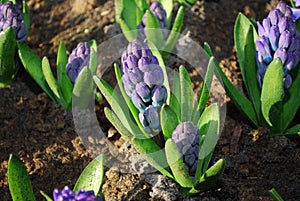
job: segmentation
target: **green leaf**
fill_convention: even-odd
[[[123,96],[126,103],[134,119],[141,131],[143,131],[144,135],[147,136],[149,136],[148,135],[144,129],[144,128],[139,119],[139,112],[138,110],[133,103],[131,99],[126,93],[123,85],[122,78],[122,74],[120,69],[118,65],[119,64],[115,64],[114,69],[115,67],[115,72],[117,81],[122,95]]]
[[[193,187],[193,182],[186,169],[184,165],[183,160],[176,144],[172,139],[168,139],[166,142],[165,147],[166,155],[168,163],[171,169],[175,179],[182,187]]]
[[[161,54],[160,55],[160,51],[157,48],[151,41],[147,41],[148,46],[154,56],[156,57],[163,72],[164,77],[164,81],[163,84],[166,88],[167,92],[167,98],[166,102],[168,103],[170,98],[170,87],[168,77],[166,66],[165,67],[164,61]]]
[[[30,180],[26,169],[22,162],[16,156],[12,155],[11,154],[9,159],[8,166],[8,179],[10,192],[13,199],[13,201],[34,201],[35,199]]]
[[[164,40],[163,32],[162,31],[159,23],[157,19],[153,13],[151,11],[147,10],[145,14],[146,16],[145,32],[147,40],[151,41],[158,49],[161,49],[164,45],[165,41]]]
[[[92,160],[86,167],[82,172],[77,181],[73,190],[76,194],[80,189],[85,189],[83,190],[88,191],[93,190],[96,196],[101,190],[101,188],[103,184],[104,178],[104,170],[105,156],[103,155],[99,155],[99,156]]]
[[[296,76],[294,77],[293,78],[293,82],[289,89],[286,92],[286,96],[285,94],[287,100],[284,101],[283,110],[283,118],[282,116],[283,124],[283,130],[285,130],[289,125],[295,116],[295,115],[297,112],[300,105],[300,81],[300,63],[295,69]]]
[[[176,68],[172,71],[174,72],[173,81],[172,93],[171,94],[169,103],[167,100],[167,104],[170,105],[171,109],[172,107],[175,113],[176,113],[178,118],[182,117],[181,116],[181,104],[180,106],[181,94],[180,83],[179,74]]]
[[[168,26],[170,29],[169,25],[170,26],[172,18],[173,4],[173,0],[158,0],[162,5],[165,11],[166,11],[166,15],[168,24]]]
[[[164,59],[166,59],[169,53],[173,50],[175,46],[178,41],[179,36],[182,29],[184,17],[184,11],[185,11],[184,7],[180,6],[178,10],[176,16],[176,17],[173,24],[172,29],[169,33],[169,35],[167,39],[166,43],[163,49],[163,53],[162,54]]]
[[[60,41],[60,44],[58,49],[57,60],[56,62],[57,66],[57,79],[58,85],[62,94],[63,99],[64,99],[66,106],[71,107],[72,93],[73,89],[73,85],[67,75],[66,71],[66,67],[68,60],[67,52],[66,49],[65,45],[63,41]]]
[[[109,104],[126,129],[133,135],[137,137],[146,138],[144,137],[149,138],[149,135],[145,136],[145,135],[137,126],[132,120],[132,117],[129,111],[125,101],[122,99],[120,95],[115,92],[111,86],[107,84],[104,80],[99,78],[96,76],[94,76],[94,81],[100,90],[102,94],[106,99]]]
[[[78,76],[75,83],[73,91],[73,107],[76,106],[80,107],[81,108],[87,108],[93,98],[94,92],[94,88],[93,77],[88,67],[86,65],[81,71]]]
[[[291,5],[294,9],[296,7],[295,4],[294,0],[290,0]]]
[[[201,116],[201,117],[197,125],[200,131],[201,138],[200,140],[198,158],[198,163],[196,172],[195,181],[197,182],[200,177],[207,170],[211,157],[216,145],[220,135],[220,109],[219,105],[215,103],[206,108]]]
[[[26,34],[28,37],[30,30],[30,16],[29,9],[25,0],[23,0],[23,21],[26,27]]]
[[[238,108],[251,120],[253,124],[257,127],[259,126],[259,122],[258,122],[254,108],[252,104],[236,87],[230,82],[225,74],[220,67],[219,64],[215,58],[214,57],[214,61],[217,72],[217,74],[221,79],[223,83],[228,94],[237,107]]]
[[[90,44],[90,55],[89,68],[91,72],[92,75],[95,75],[97,70],[98,64],[98,57],[97,48],[98,50],[97,44],[95,40],[91,40],[89,44]]]
[[[16,43],[15,34],[12,28],[10,27],[0,33],[0,88],[4,87],[10,84],[13,80],[18,69],[15,64]]]
[[[160,113],[161,125],[163,133],[165,140],[166,140],[172,137],[172,134],[175,129],[179,123],[178,117],[174,111],[173,111],[171,107],[167,105],[163,105],[163,106]]]
[[[251,42],[254,43],[258,37],[256,32],[251,22],[246,16],[241,13],[239,13],[235,23],[234,30],[234,40],[236,48],[238,59],[240,66],[244,83],[247,90],[249,93],[249,87],[254,83],[248,83],[248,79],[252,78],[248,78],[245,71],[249,69],[246,68],[250,66],[251,65],[245,66],[245,62],[249,59],[248,56],[252,56],[250,58],[250,65],[253,61],[251,60],[253,60],[252,55],[253,57],[253,51],[255,51],[255,48],[253,49],[248,48],[247,50],[251,52],[245,52],[245,48],[247,44],[251,47],[255,47],[254,44],[250,44]],[[254,70],[252,66],[251,67],[249,75],[249,76],[252,75]],[[251,31],[252,29],[252,33],[248,33]],[[247,38],[248,35],[248,40]]]
[[[181,5],[182,5],[186,7],[190,7],[195,4],[197,0],[175,0]]]
[[[53,92],[57,99],[58,100],[60,101],[61,96],[60,98],[59,88],[56,80],[52,72],[52,70],[50,66],[49,61],[47,58],[48,57],[44,57],[42,61],[42,70],[45,78],[50,88]]]
[[[168,167],[168,166],[163,149],[162,149],[156,144],[152,138],[144,139],[135,138],[127,129],[116,115],[114,112],[107,108],[104,108],[104,111],[107,118],[118,131],[125,139],[126,140],[132,144],[140,154],[143,154],[143,156],[149,163],[151,165],[158,170],[163,174],[173,179],[173,176],[163,167]]]
[[[292,127],[293,128],[288,129],[284,135],[292,135],[296,134],[300,135],[300,124],[298,124]]]
[[[209,61],[207,71],[201,88],[200,93],[198,97],[197,103],[195,106],[193,113],[193,117],[192,121],[196,124],[197,124],[201,115],[205,108],[209,98],[210,94],[210,90],[213,77],[214,73],[214,70],[215,66],[213,61],[213,57],[211,57]]]
[[[19,56],[21,60],[24,67],[29,74],[43,90],[55,103],[58,103],[52,91],[48,85],[43,74],[42,67],[42,62],[40,58],[36,55],[34,51],[25,44],[23,43],[18,43],[18,48]]]
[[[269,190],[269,192],[272,197],[275,201],[284,201],[282,197],[280,195],[275,189],[276,188],[271,188],[273,189]]]
[[[182,122],[186,121],[190,121],[192,117],[193,103],[193,98],[194,92],[193,94],[192,84],[189,75],[188,71],[186,70],[184,66],[180,66],[179,69],[180,84],[181,96],[180,100],[181,110],[181,116],[180,121]]]
[[[130,28],[123,19],[119,19],[119,24],[121,28],[122,32],[125,36],[128,41],[130,42],[134,40],[138,35],[138,31],[136,29],[132,30]]]
[[[216,163],[205,172],[200,179],[198,184],[194,188],[200,192],[201,192],[205,191],[212,187],[219,178],[223,173],[225,169],[226,163],[225,159],[219,159]]]
[[[253,26],[250,26],[249,30],[246,36],[246,38],[244,50],[244,58],[246,58],[243,65],[241,65],[244,69],[243,68],[244,75],[243,79],[247,81],[246,82],[244,82],[248,84],[247,89],[248,95],[254,107],[259,123],[260,124],[262,125],[261,113],[261,109],[260,94],[261,93],[259,84],[257,78],[257,69],[255,51],[255,43],[253,33]]]
[[[211,57],[213,56],[213,53],[211,48],[207,42],[204,42],[204,49],[208,56]]]
[[[263,116],[267,122],[270,126],[278,128],[277,132],[278,131],[281,132],[282,130],[281,113],[282,115],[282,100],[284,91],[283,86],[283,81],[284,75],[282,63],[280,59],[281,58],[277,58],[272,61],[272,62],[268,67],[265,74],[262,87],[261,100],[262,112]]]
[[[53,201],[51,197],[44,192],[42,191],[40,191],[40,192],[46,200],[47,201]]]
[[[114,0],[115,14],[116,21],[118,24],[120,19],[121,21],[122,17],[122,11],[124,6],[123,4],[123,0]]]
[[[136,4],[135,1],[131,0],[123,0],[122,17],[122,18],[126,24],[129,28],[131,30],[132,30],[136,29],[139,22],[137,20],[136,15],[137,9],[138,9]]]

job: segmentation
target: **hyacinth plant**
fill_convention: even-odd
[[[19,64],[17,50],[18,45],[17,44],[26,42],[29,31],[30,26],[29,21],[29,14],[27,5],[25,1],[23,1],[23,10],[21,6],[16,4],[16,1],[10,1],[2,0],[0,3],[0,53],[1,51],[0,58],[0,88],[4,87],[10,84],[13,80],[19,68]]]
[[[45,57],[41,60],[38,55],[25,44],[19,44],[19,55],[24,66],[27,71],[36,82],[53,101],[61,105],[64,109],[68,110],[72,108],[72,100],[73,102],[73,106],[77,106],[81,108],[86,108],[89,104],[94,94],[94,86],[92,77],[95,73],[97,68],[97,45],[94,40],[89,42],[82,42],[78,43],[77,47],[73,49],[68,58],[66,47],[63,41],[61,41],[58,51],[56,65],[56,75],[55,77],[47,57]]]
[[[300,82],[299,64],[300,56],[300,33],[296,28],[296,22],[294,19],[292,9],[283,2],[280,2],[275,10],[271,10],[267,18],[260,22],[255,23],[242,14],[239,14],[236,20],[234,31],[234,37],[236,50],[244,84],[247,94],[247,98],[230,82],[216,62],[217,70],[224,84],[228,94],[236,105],[252,122],[257,127],[268,127],[272,136],[277,135],[298,134],[300,130],[300,125],[293,125],[292,121],[300,105],[300,90],[299,86]],[[209,54],[212,55],[210,48],[206,43],[206,49]],[[290,125],[291,128],[287,129]]]
[[[141,41],[146,38],[154,44],[161,52],[163,59],[167,57],[169,52],[173,49],[177,41],[182,28],[184,16],[185,8],[187,6],[193,5],[196,1],[194,0],[183,0],[177,1],[180,5],[175,18],[173,22],[172,21],[173,5],[175,1],[171,0],[161,0],[153,2],[149,7],[146,0],[115,0],[116,21],[120,26],[123,33],[129,42],[133,40],[138,37]]]
[[[209,97],[209,89],[212,79],[214,68],[213,56],[208,66],[208,71],[200,94],[194,104],[193,100],[194,94],[188,72],[183,66],[174,71],[174,80],[171,92],[168,78],[162,57],[158,49],[151,43],[147,44],[138,40],[133,40],[123,54],[121,60],[122,64],[121,68],[115,63],[115,71],[117,82],[117,86],[120,90],[121,94],[115,90],[101,78],[94,76],[94,80],[103,95],[110,105],[110,109],[106,107],[104,111],[107,118],[124,138],[133,145],[142,156],[154,167],[163,174],[175,180],[181,187],[182,192],[191,195],[207,190],[223,172],[225,167],[225,160],[221,159],[209,168],[209,163],[215,146],[220,133],[220,109],[218,104],[213,104],[206,108],[206,104]]]
[[[104,197],[101,191],[104,179],[104,164],[105,158],[103,155],[99,155],[99,156],[92,160],[85,168],[79,177],[72,191],[68,186],[64,186],[63,190],[54,189],[53,194],[53,199],[43,191],[40,191],[47,201],[104,201]],[[29,176],[27,172],[26,168],[22,162],[17,156],[11,155],[9,159],[8,166],[8,179],[10,192],[13,201],[36,201]]]

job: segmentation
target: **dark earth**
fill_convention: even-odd
[[[128,173],[122,173],[110,167],[105,167],[105,178],[103,192],[107,200],[236,200],[254,201],[259,200],[273,200],[267,191],[274,187],[285,200],[295,201],[300,200],[300,142],[299,137],[271,137],[262,129],[255,129],[234,106],[228,98],[226,122],[213,156],[213,162],[222,157],[226,158],[227,164],[224,174],[210,191],[189,198],[179,194],[177,184],[156,173],[156,177],[163,180],[161,188],[153,188],[153,183],[144,175]],[[29,173],[30,177],[37,200],[44,200],[39,191],[41,190],[51,195],[54,188],[62,189],[66,184],[72,188],[81,172],[93,158],[83,145],[81,139],[75,131],[71,112],[63,110],[60,106],[53,103],[41,90],[21,67],[15,80],[11,86],[0,90],[0,200],[7,201],[12,199],[9,193],[7,174],[7,162],[10,154],[15,154],[23,161]],[[28,40],[29,46],[41,57],[46,56],[50,59],[53,69],[55,69],[56,52],[60,40],[64,40],[68,50],[72,50],[80,41],[87,41],[95,38],[98,44],[121,32],[114,20],[115,13],[113,1],[99,0],[27,0],[31,15],[31,30]],[[210,44],[223,69],[234,84],[243,89],[237,60],[234,49],[233,38],[233,27],[236,16],[240,12],[257,20],[262,20],[278,1],[258,0],[220,0],[218,1],[199,1],[192,7],[186,10],[183,30],[190,33],[190,37],[201,45],[206,41]],[[103,115],[102,111],[103,105],[97,105],[98,119],[106,133],[110,133],[108,137],[117,147],[121,147],[124,142]],[[109,71],[105,76],[112,79],[114,75]]]

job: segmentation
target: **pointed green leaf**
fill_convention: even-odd
[[[123,0],[122,18],[125,22],[127,26],[128,26],[130,30],[132,30],[136,29],[138,23],[136,17],[136,10],[138,9],[136,4],[134,0]]]
[[[275,127],[279,129],[278,131],[280,132],[282,128],[281,115],[282,109],[281,105],[284,91],[283,86],[283,81],[284,75],[282,63],[280,59],[281,58],[277,58],[272,61],[272,62],[268,67],[265,74],[262,87],[261,98],[261,102],[262,112],[263,116],[269,125]],[[272,124],[277,123],[274,125]]]
[[[42,191],[40,191],[40,192],[46,200],[47,201],[53,201],[51,197],[44,192]]]
[[[123,0],[114,0],[115,14],[116,22],[119,23],[119,21],[122,17],[122,11],[124,6],[123,4]]]
[[[121,92],[128,107],[132,115],[135,120],[135,121],[140,129],[144,134],[146,136],[148,135],[144,129],[144,128],[139,119],[139,112],[138,110],[133,103],[131,99],[126,93],[123,85],[122,78],[122,74],[120,69],[118,65],[119,64],[115,64],[114,69],[115,67],[115,72],[117,81]]]
[[[87,108],[93,98],[94,92],[94,88],[93,77],[88,67],[86,65],[81,71],[78,76],[75,83],[73,91],[73,103],[72,107],[77,106],[81,108]]]
[[[149,137],[149,135],[147,136],[143,133],[133,121],[132,118],[133,118],[130,113],[125,101],[122,99],[120,95],[113,90],[113,88],[102,79],[101,79],[96,76],[94,76],[94,81],[109,104],[126,129],[132,134],[130,135],[135,135],[136,137],[147,138]]]
[[[166,155],[168,163],[171,169],[175,179],[182,187],[193,187],[193,182],[187,171],[185,167],[180,153],[176,144],[172,139],[168,139],[166,142],[165,147]]]
[[[300,135],[300,124],[298,124],[294,126],[293,127],[288,129],[284,135],[292,135],[296,134]]]
[[[15,64],[15,60],[16,44],[15,34],[12,28],[10,27],[0,33],[0,88],[4,87],[10,84],[13,80],[18,69]]]
[[[97,70],[98,64],[98,57],[97,48],[98,50],[97,44],[95,40],[91,40],[89,44],[90,44],[90,55],[89,68],[91,72],[92,75],[95,75]]]
[[[99,155],[88,164],[82,172],[77,181],[73,190],[76,194],[80,189],[85,189],[83,190],[88,191],[93,190],[96,196],[101,190],[101,188],[103,184],[104,178],[104,170],[105,156],[103,155]]]
[[[180,106],[181,94],[180,83],[179,74],[176,68],[172,71],[174,72],[173,81],[172,93],[171,94],[169,103],[167,100],[167,103],[174,111],[177,115],[178,118],[182,117],[181,116],[181,104]]]
[[[159,23],[157,19],[153,13],[148,10],[147,10],[145,14],[146,16],[145,32],[147,40],[151,41],[158,49],[161,49],[164,45],[165,41],[164,40],[163,32],[162,31]]]
[[[57,60],[56,62],[57,66],[57,79],[58,85],[60,88],[61,93],[66,105],[71,105],[73,86],[66,72],[66,67],[68,60],[67,52],[66,49],[65,45],[63,41],[60,41],[60,44],[58,49]]]
[[[175,129],[179,123],[178,117],[174,111],[173,111],[171,107],[167,105],[163,105],[163,106],[160,113],[161,125],[163,133],[165,140],[166,140],[172,137],[172,134]]]
[[[22,162],[16,156],[12,155],[11,154],[9,159],[8,166],[8,176],[9,188],[13,201],[34,201],[35,199],[30,180],[26,169]]]
[[[270,195],[272,196],[275,201],[284,201],[284,200],[280,195],[275,189],[276,188],[271,188],[273,189],[269,190]]]
[[[56,96],[58,100],[62,97],[60,97],[59,88],[57,82],[53,74],[52,70],[50,66],[49,59],[48,61],[47,57],[44,57],[42,61],[42,70],[45,78],[50,88],[53,92],[55,96]]]
[[[289,125],[295,116],[295,115],[297,112],[300,105],[300,81],[300,63],[295,69],[296,76],[293,78],[293,82],[291,86],[286,92],[286,96],[287,100],[284,101],[283,110],[283,118],[282,116],[283,124],[283,130],[285,130]]]
[[[135,138],[127,129],[116,115],[114,112],[107,108],[104,108],[104,111],[107,118],[123,137],[135,147],[137,151],[141,154],[143,154],[143,156],[149,163],[151,165],[158,170],[163,174],[173,179],[173,177],[166,168],[168,167],[168,166],[165,155],[162,149],[156,144],[152,138],[144,139]]]
[[[184,7],[181,6],[178,10],[176,16],[176,17],[172,26],[172,30],[169,32],[169,36],[168,37],[165,45],[163,49],[164,52],[162,53],[164,59],[167,58],[168,54],[173,50],[175,46],[178,41],[178,39],[180,35],[182,29],[184,17],[184,11],[185,11]]]
[[[214,70],[215,66],[213,61],[213,57],[211,57],[209,61],[206,74],[201,88],[200,93],[198,97],[197,103],[195,106],[193,113],[193,121],[196,125],[197,124],[201,115],[205,108],[209,98],[210,94],[210,90],[213,77],[214,73]]]
[[[213,53],[211,48],[207,42],[204,42],[204,49],[208,56],[211,57],[213,56]]]
[[[26,34],[28,37],[30,30],[30,16],[29,9],[25,0],[23,0],[23,21],[26,27]]]
[[[193,94],[192,84],[189,75],[188,71],[186,70],[184,66],[180,66],[179,69],[180,84],[181,96],[180,100],[181,110],[181,116],[180,121],[182,122],[186,121],[190,121],[192,117],[193,103],[193,98],[194,92]]]
[[[225,169],[226,163],[225,159],[219,159],[213,166],[208,169],[200,179],[198,184],[194,188],[200,192],[202,192],[207,190],[213,186],[218,178],[222,175]]]
[[[173,4],[173,0],[158,0],[162,5],[165,11],[166,11],[166,15],[168,24],[168,28],[170,26],[172,18]]]
[[[134,40],[138,35],[138,31],[136,29],[132,30],[130,28],[123,19],[119,19],[119,24],[122,30],[122,32],[125,36],[128,41],[130,42]]]
[[[248,84],[247,90],[249,98],[253,104],[257,117],[258,121],[262,124],[261,113],[261,109],[260,94],[261,92],[259,84],[257,78],[257,69],[255,51],[255,43],[253,33],[253,26],[250,26],[249,30],[246,36],[245,46],[244,53],[244,58],[246,58],[243,65],[244,69],[243,71],[245,75],[243,79],[246,79],[246,83]]]
[[[223,72],[216,59],[214,57],[214,61],[217,72],[218,77],[219,76],[223,83],[228,94],[237,107],[251,120],[254,125],[258,127],[259,125],[254,108],[252,104],[236,87],[229,81],[224,72]]]
[[[201,116],[201,117],[197,125],[200,131],[201,138],[200,140],[198,158],[198,163],[196,173],[195,181],[199,181],[198,180],[207,169],[213,152],[214,150],[220,135],[220,109],[219,105],[215,103],[206,108]]]
[[[29,74],[43,90],[56,104],[57,102],[55,96],[50,88],[47,83],[43,74],[42,67],[42,62],[40,58],[35,54],[35,52],[24,43],[18,43],[18,48],[19,56],[21,60],[24,67]]]

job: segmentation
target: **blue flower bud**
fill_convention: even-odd
[[[289,71],[293,69],[298,63],[300,59],[300,32],[296,30],[296,24],[293,18],[294,13],[292,9],[283,2],[280,2],[275,10],[271,10],[267,18],[263,20],[263,23],[258,23],[258,34],[259,36],[256,42],[256,60],[258,68],[257,73],[258,81],[261,87],[262,86],[264,75],[269,64],[276,58],[280,58],[282,62],[285,73],[286,71],[284,78],[285,88],[288,88],[291,84],[292,80],[289,76]]]
[[[175,129],[172,134],[172,138],[176,144],[182,156],[184,164],[188,171],[190,175],[194,175],[196,171],[198,160],[199,144],[200,136],[200,132],[198,128],[191,122],[187,121],[188,122],[183,122],[178,125]]]
[[[90,54],[90,48],[89,43],[85,42],[80,42],[77,46],[72,52],[69,56],[67,65],[66,66],[66,71],[69,78],[73,84],[74,84],[79,74],[83,68],[83,67],[88,66],[89,62]]]
[[[140,113],[139,116],[140,121],[144,127],[147,132],[152,135],[156,134],[160,125],[159,120],[159,111],[161,106],[165,103],[167,97],[166,89],[163,85],[164,79],[163,71],[159,65],[157,58],[153,55],[147,44],[138,40],[134,40],[133,42],[129,43],[128,48],[124,52],[121,59],[122,63],[121,69],[123,74],[122,79],[125,91],[130,98],[131,98],[133,103]]]
[[[94,191],[85,191],[82,189],[79,190],[76,194],[67,186],[65,186],[63,190],[59,191],[61,190],[56,189],[53,191],[53,195],[54,201],[102,201],[102,199],[100,198],[95,196]]]
[[[4,31],[6,28],[11,27],[14,31],[15,32],[17,41],[22,42],[26,42],[27,38],[26,33],[26,28],[24,23],[23,22],[23,14],[21,11],[21,7],[18,5],[16,5],[9,1],[10,2],[4,3],[0,3],[0,32]]]

